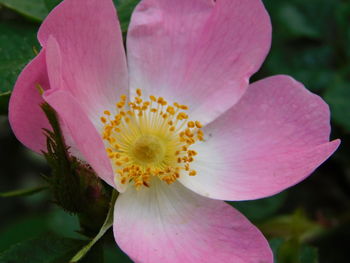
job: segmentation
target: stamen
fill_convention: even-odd
[[[149,101],[142,98],[142,91],[138,88],[136,91],[137,96],[131,101],[127,103],[127,95],[120,95],[120,101],[116,102],[115,116],[112,116],[111,111],[105,110],[100,120],[104,126],[102,136],[109,146],[106,149],[108,156],[111,160],[115,170],[116,178],[122,184],[133,183],[136,188],[147,187],[151,187],[151,178],[156,177],[168,184],[174,183],[181,175],[195,176],[198,173],[189,166],[193,162],[197,152],[189,148],[198,141],[203,140],[204,136],[201,123],[197,121],[188,121],[189,117],[186,112],[190,107],[175,102],[172,107],[163,97],[149,96]]]

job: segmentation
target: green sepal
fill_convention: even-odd
[[[50,177],[48,177],[55,201],[55,202],[65,210],[72,213],[78,213],[84,211],[83,206],[84,202],[83,197],[83,193],[81,192],[80,181],[75,169],[78,165],[77,160],[69,157],[68,148],[65,143],[56,112],[52,108],[49,104],[43,103],[41,107],[50,123],[53,131],[44,129],[47,140],[47,152],[43,152],[43,154],[52,169],[52,173]]]
[[[68,145],[66,145],[57,114],[53,108],[48,103],[43,103],[41,106],[53,130],[44,130],[47,140],[47,151],[43,153],[48,163],[52,169],[52,174],[47,178],[53,194],[55,202],[66,211],[71,213],[78,214],[83,231],[85,235],[90,236],[96,234],[103,222],[107,213],[111,191],[97,176],[91,167],[70,154]]]

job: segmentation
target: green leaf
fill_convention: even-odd
[[[120,25],[123,33],[125,34],[128,28],[128,27],[130,20],[131,15],[134,9],[139,2],[141,0],[113,0],[114,3],[117,9],[119,21],[120,21]],[[47,9],[50,11],[62,1],[60,0],[44,0]]]
[[[300,37],[304,37],[317,38],[321,35],[312,27],[312,24],[309,24],[307,20],[306,22],[305,14],[304,14],[298,10],[296,6],[289,3],[282,6],[279,13],[280,17],[280,21],[285,24],[285,28],[287,29],[287,34],[288,32],[290,36]]]
[[[294,214],[288,215],[281,215],[277,217],[270,219],[264,223],[259,226],[259,227],[264,234],[269,237],[282,237],[286,239],[291,239],[299,241],[307,240],[321,234],[324,230],[322,226],[306,217],[306,216],[302,210],[295,210]]]
[[[19,220],[13,220],[10,224],[2,225],[0,229],[0,252],[17,243],[22,241],[36,237],[46,232],[49,232],[63,237],[77,239],[81,239],[83,236],[77,232],[80,228],[78,219],[77,217],[67,213],[60,209],[56,206],[53,206],[51,210],[47,213],[40,213],[34,212],[30,215],[24,217]]]
[[[60,0],[44,0],[44,2],[48,11],[50,11],[62,1]]]
[[[26,196],[30,195],[35,194],[44,190],[48,188],[47,186],[37,186],[39,187],[35,187],[26,189],[22,189],[8,192],[0,193],[0,197],[15,197]]]
[[[119,19],[121,28],[123,33],[125,34],[128,28],[131,16],[132,13],[134,9],[139,2],[139,0],[118,0],[120,1],[115,1],[115,2],[117,9]]]
[[[318,251],[316,248],[308,246],[303,246],[299,255],[299,257],[300,263],[317,263],[318,261]]]
[[[83,245],[84,241],[80,240],[70,239],[60,237],[50,234],[46,234],[37,238],[29,240],[19,243],[0,253],[0,263],[56,263],[69,262],[69,258]]]
[[[11,93],[11,91],[6,91],[8,92],[0,93],[0,114],[6,114],[7,116],[8,110],[8,106]]]
[[[113,220],[114,206],[118,194],[115,190],[112,195],[112,197],[109,210],[106,219],[99,232],[95,237],[93,240],[92,240],[85,246],[72,258],[70,262],[73,263],[80,261],[95,244],[102,238],[107,231],[113,224]]]
[[[71,214],[66,212],[58,207],[59,206],[54,206],[53,208],[52,206],[52,211],[46,215],[46,222],[48,231],[49,231],[57,235],[62,236],[68,238],[78,238],[78,239],[82,238],[82,234],[78,233],[79,232],[81,228],[79,224],[79,220],[77,216]]]
[[[325,94],[325,99],[330,106],[331,107],[332,117],[334,121],[341,125],[348,131],[350,131],[350,109],[349,105],[350,97],[350,82],[348,82],[344,79],[339,76],[334,82],[331,89],[327,90]]]
[[[281,263],[278,261],[278,257],[277,257],[279,249],[280,249],[284,241],[282,238],[274,238],[270,240],[269,239],[269,243],[271,248],[273,252],[274,258],[274,263]]]
[[[36,21],[42,21],[46,16],[48,12],[48,11],[44,2],[44,0],[0,0],[0,4],[1,4],[10,9],[24,16]]]
[[[290,75],[299,81],[300,81],[309,89],[313,91],[322,91],[331,87],[333,83],[335,72],[329,66],[334,56],[334,51],[330,46],[324,45],[296,43],[284,43],[276,41],[273,44],[272,50],[263,67],[263,68],[267,73],[267,75],[284,74]]]
[[[134,262],[115,244],[107,244],[104,248],[104,256],[106,261],[105,261],[106,263],[113,262],[128,263],[132,263]]]
[[[229,203],[241,212],[248,218],[253,221],[261,221],[275,214],[280,207],[282,206],[286,198],[288,192],[284,192],[277,195],[267,198],[256,200],[251,201],[229,202]]]
[[[303,244],[294,239],[273,238],[269,242],[274,255],[274,263],[318,263],[318,252],[316,248]]]
[[[23,68],[35,55],[32,47],[38,47],[36,38],[36,34],[38,27],[29,23],[23,23],[12,21],[11,23],[7,21],[0,21],[0,110],[0,114],[3,114],[7,112],[7,106],[9,97],[19,73]]]
[[[45,232],[48,232],[47,223],[47,217],[44,213],[31,216],[27,216],[20,220],[14,220],[9,224],[2,226],[0,233],[0,254],[4,250],[15,244],[24,240],[30,239],[42,234]]]

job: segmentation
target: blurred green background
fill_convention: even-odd
[[[289,74],[305,84],[307,88],[323,97],[331,107],[332,115],[333,138],[342,138],[342,144],[337,152],[310,177],[296,186],[276,196],[262,200],[231,203],[259,227],[268,238],[273,249],[277,263],[347,263],[350,239],[350,88],[350,0],[263,0],[271,16],[273,25],[273,42],[271,51],[262,69],[254,76],[253,80],[276,74]],[[59,0],[0,0],[0,192],[29,188],[46,184],[40,174],[49,174],[50,170],[43,158],[24,148],[16,139],[10,130],[7,118],[7,105],[11,90],[18,74],[28,61],[35,56],[34,50],[39,48],[36,38],[36,33],[41,22],[52,8],[60,2]],[[79,233],[79,223],[75,216],[62,211],[54,204],[48,190],[26,197],[0,197],[0,263],[60,262],[74,253],[84,243],[73,240],[83,238]],[[96,247],[86,262],[131,262],[114,244],[112,236],[108,233],[103,246],[105,261],[101,257],[102,242]],[[116,2],[123,31],[125,34],[131,12],[136,4],[137,0],[120,0]],[[40,250],[29,248],[28,243],[48,248]]]

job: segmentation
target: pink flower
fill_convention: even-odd
[[[133,13],[127,39],[127,57],[124,51],[121,33],[112,0],[66,0],[49,14],[39,30],[38,38],[43,48],[39,54],[23,71],[17,81],[10,103],[10,121],[17,138],[26,146],[37,152],[46,148],[42,128],[50,128],[39,104],[45,100],[58,112],[67,142],[71,147],[71,153],[89,163],[101,178],[121,193],[115,203],[114,232],[117,244],[136,262],[194,262],[273,263],[272,253],[263,235],[241,214],[222,200],[249,200],[273,195],[303,180],[333,153],[339,145],[339,140],[329,142],[330,127],[328,107],[321,98],[309,92],[302,84],[287,76],[274,76],[249,85],[249,77],[259,69],[270,47],[271,39],[270,20],[261,0],[142,0]],[[46,90],[42,97],[35,88],[38,83]]]

